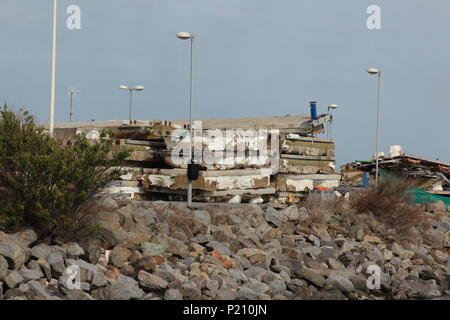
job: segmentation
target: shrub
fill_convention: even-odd
[[[358,213],[372,212],[379,222],[383,223],[389,228],[396,230],[399,235],[407,233],[413,226],[418,227],[426,225],[426,217],[423,208],[417,205],[411,205],[411,198],[407,191],[409,190],[410,186],[405,180],[398,178],[391,177],[387,178],[380,178],[378,188],[372,186],[360,193],[355,195],[352,201],[352,205]]]
[[[96,143],[92,143],[82,134],[77,135],[73,144],[69,148],[58,145],[54,139],[48,135],[44,129],[36,124],[35,119],[25,111],[13,112],[5,105],[0,111],[0,226],[9,231],[14,231],[26,227],[30,227],[43,236],[64,233],[69,229],[78,227],[82,221],[76,214],[77,210],[84,202],[95,194],[109,182],[122,174],[121,169],[110,169],[119,165],[129,155],[129,151],[111,152],[113,142],[109,139],[107,131],[102,131],[100,139]]]

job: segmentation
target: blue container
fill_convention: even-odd
[[[363,176],[362,183],[362,187],[367,188],[369,185],[369,173],[364,173]]]
[[[317,118],[317,102],[313,101],[311,102],[310,102],[311,118],[312,120],[316,120]]]

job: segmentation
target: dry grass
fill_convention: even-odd
[[[332,223],[335,219],[336,214],[341,213],[342,209],[342,205],[341,201],[335,200],[337,201],[319,201],[309,198],[303,202],[299,205],[306,208],[310,217],[312,222],[318,224],[328,224]]]
[[[365,213],[370,212],[382,223],[386,225],[386,227],[394,229],[400,235],[405,235],[414,227],[426,227],[428,220],[422,207],[417,205],[410,205],[410,198],[407,193],[410,186],[405,180],[399,179],[386,178],[380,180],[378,187],[372,186],[363,192],[354,196],[351,202],[352,207],[359,213]]]

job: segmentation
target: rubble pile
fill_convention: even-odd
[[[333,140],[315,137],[324,131],[324,125],[332,120],[331,114],[323,114],[314,119],[309,116],[296,116],[292,115],[256,118],[218,119],[195,120],[192,127],[193,136],[192,140],[193,151],[189,143],[189,122],[161,120],[141,121],[111,121],[80,123],[64,123],[56,126],[55,135],[58,143],[64,146],[71,146],[76,134],[84,133],[92,143],[99,139],[101,130],[108,129],[114,142],[114,150],[128,150],[132,153],[122,164],[127,173],[106,186],[103,192],[116,199],[186,201],[187,191],[187,167],[191,151],[194,163],[200,166],[198,176],[192,180],[193,200],[202,202],[259,203],[276,201],[283,203],[306,197],[307,193],[318,188],[322,190],[330,190],[338,186],[341,176],[336,171],[335,145]]]
[[[361,215],[351,224],[345,216],[331,213],[326,224],[315,223],[307,209],[294,205],[278,210],[270,206],[260,206],[249,204],[206,204],[190,209],[183,203],[166,202],[130,201],[119,204],[111,198],[102,199],[102,209],[98,212],[95,225],[76,235],[76,242],[55,238],[47,243],[38,241],[32,229],[13,234],[0,233],[0,298],[19,300],[31,299],[114,300],[145,299],[149,300],[210,299],[275,299],[447,299],[450,295],[450,261],[448,257],[450,222],[449,213],[435,214],[431,229],[424,234],[417,230],[414,244],[397,242],[393,230],[388,230],[371,215]],[[380,269],[379,287],[367,286],[374,264]]]

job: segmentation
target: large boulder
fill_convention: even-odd
[[[46,244],[42,243],[33,247],[30,252],[31,256],[37,259],[46,259],[49,254],[53,251],[52,247]]]
[[[9,288],[12,289],[16,287],[26,280],[22,277],[22,275],[17,271],[11,271],[7,273],[8,274],[4,277],[4,281]]]
[[[120,275],[117,280],[108,287],[108,299],[115,300],[133,300],[140,299],[144,296],[144,292],[139,288],[138,282],[131,278],[123,275]]]
[[[148,273],[142,270],[138,272],[138,281],[140,286],[145,289],[152,290],[161,290],[166,288],[170,284],[169,283],[160,277],[156,275]]]
[[[29,257],[29,253],[28,249],[13,243],[2,242],[0,245],[0,256],[3,256],[8,262],[10,269],[17,269],[21,267],[25,264]]]
[[[336,272],[337,271],[332,271],[330,275],[328,277],[326,283],[326,287],[340,290],[341,292],[348,293],[354,291],[354,287],[352,282],[349,279],[349,278],[342,273]]]
[[[128,258],[131,256],[132,252],[129,250],[120,246],[116,246],[111,252],[110,259],[111,263],[117,267],[120,268],[124,266],[128,262]]]
[[[267,222],[271,223],[277,227],[279,228],[280,227],[285,224],[288,220],[288,216],[284,214],[280,211],[278,211],[270,207],[266,209],[266,211],[264,217]]]

